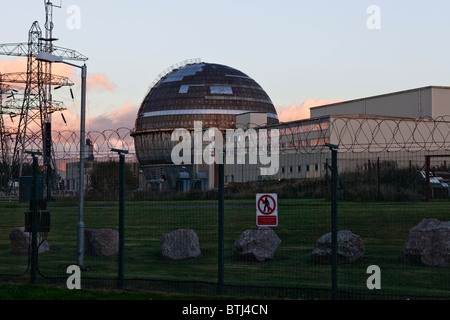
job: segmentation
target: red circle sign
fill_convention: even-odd
[[[274,199],[271,195],[262,195],[258,200],[258,208],[261,213],[265,215],[269,215],[273,213],[275,211],[276,207],[276,203]]]

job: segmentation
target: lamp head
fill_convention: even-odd
[[[55,63],[61,62],[63,61],[62,57],[54,55],[50,53],[46,52],[39,52],[35,57],[36,60],[47,62],[57,62]]]
[[[120,154],[128,154],[128,151],[126,150],[124,150],[113,148],[112,147],[111,151],[116,152],[118,152]]]

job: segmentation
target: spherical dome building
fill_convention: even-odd
[[[178,128],[193,130],[195,121],[202,121],[203,128],[216,128],[223,130],[236,128],[236,116],[247,113],[263,113],[267,115],[267,124],[273,124],[278,123],[278,117],[273,104],[268,95],[255,80],[240,71],[225,65],[206,63],[197,60],[183,63],[170,68],[157,79],[144,99],[138,112],[133,135],[135,142],[135,149],[141,168],[158,165],[172,165],[171,151],[175,143],[171,141],[172,131]]]

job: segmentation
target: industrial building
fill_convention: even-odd
[[[435,119],[445,116],[450,116],[450,87],[434,86],[429,86],[420,88],[385,94],[332,104],[311,108],[310,118],[331,115],[342,115],[355,114],[372,115],[413,119]]]
[[[388,154],[391,160],[405,159],[409,153],[416,160],[408,165],[422,166],[426,155],[448,154],[448,159],[434,159],[434,165],[438,161],[450,163],[450,87],[430,86],[315,107],[310,109],[311,118],[301,120],[258,127],[268,129],[278,128],[280,133],[280,168],[275,176],[269,177],[258,176],[256,168],[247,165],[239,166],[227,166],[227,182],[244,182],[271,179],[286,179],[309,178],[323,176],[330,158],[330,149],[324,145],[328,143],[339,146],[339,159],[363,158],[368,160],[384,157]],[[340,171],[353,170],[351,161],[340,163]]]
[[[423,156],[450,151],[450,87],[432,86],[369,97],[311,108],[309,119],[280,123],[274,106],[266,92],[249,76],[229,66],[192,61],[170,68],[154,81],[140,108],[132,135],[135,141],[136,154],[147,181],[146,188],[164,190],[212,189],[218,186],[217,164],[196,163],[192,161],[176,164],[171,157],[173,148],[182,140],[172,141],[172,132],[182,127],[194,135],[194,121],[201,121],[203,129],[217,128],[225,135],[226,130],[241,129],[244,133],[244,163],[237,162],[239,138],[222,142],[232,143],[232,148],[227,147],[227,155],[231,152],[235,157],[232,162],[225,162],[225,182],[229,184],[268,180],[310,178],[326,175],[330,152],[327,143],[338,145],[340,159],[350,158],[356,155],[368,158],[388,152],[402,158],[405,153],[415,152],[417,160]],[[254,154],[260,152],[261,146],[250,144],[251,135],[260,138],[261,131],[265,134],[268,155],[279,151],[278,166],[272,175],[261,175],[261,168],[267,167],[267,163],[249,161]],[[352,170],[350,161],[347,167],[341,165],[340,170]],[[276,150],[270,147],[275,138],[277,143]],[[192,144],[191,158],[195,157],[194,142]],[[202,151],[209,143],[202,140]],[[219,151],[213,149],[216,159]]]
[[[67,194],[78,194],[79,190],[79,175],[80,165],[79,161],[75,161],[66,163],[65,170],[65,176],[63,180],[63,192]],[[84,158],[84,189],[89,191],[90,185],[90,176],[95,162],[94,153],[94,145],[90,139],[86,139]]]

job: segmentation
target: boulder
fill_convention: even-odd
[[[10,233],[9,237],[11,242],[12,250],[12,254],[25,255],[31,253],[31,244],[32,240],[30,232],[25,232],[25,227],[17,227]],[[38,233],[37,237],[38,253],[42,253],[51,250],[47,241],[42,239]]]
[[[119,234],[117,230],[113,229],[86,229],[84,238],[86,250],[89,254],[92,254],[98,256],[110,256],[118,254],[119,248]]]
[[[442,266],[446,267],[450,266],[450,221],[442,222],[434,218],[424,219],[415,226],[409,230],[409,235],[404,245],[404,253],[408,262],[415,263],[421,263],[430,266]]]
[[[198,257],[201,253],[198,236],[196,234],[193,229],[179,229],[166,234],[160,238],[160,247],[163,257],[173,260],[180,260]]]
[[[338,251],[337,249],[338,263],[343,264],[356,262],[356,261],[360,260],[364,253],[365,249],[362,239],[357,235],[348,230],[339,230],[337,233]],[[331,264],[332,260],[332,235],[331,232],[320,236],[316,242],[316,246],[311,253],[311,259],[314,263],[323,264]]]
[[[239,258],[248,258],[255,259],[260,262],[269,259],[273,259],[274,254],[281,242],[281,240],[275,233],[272,229],[263,227],[258,229],[244,231],[235,242],[233,247],[233,251],[235,255]]]

